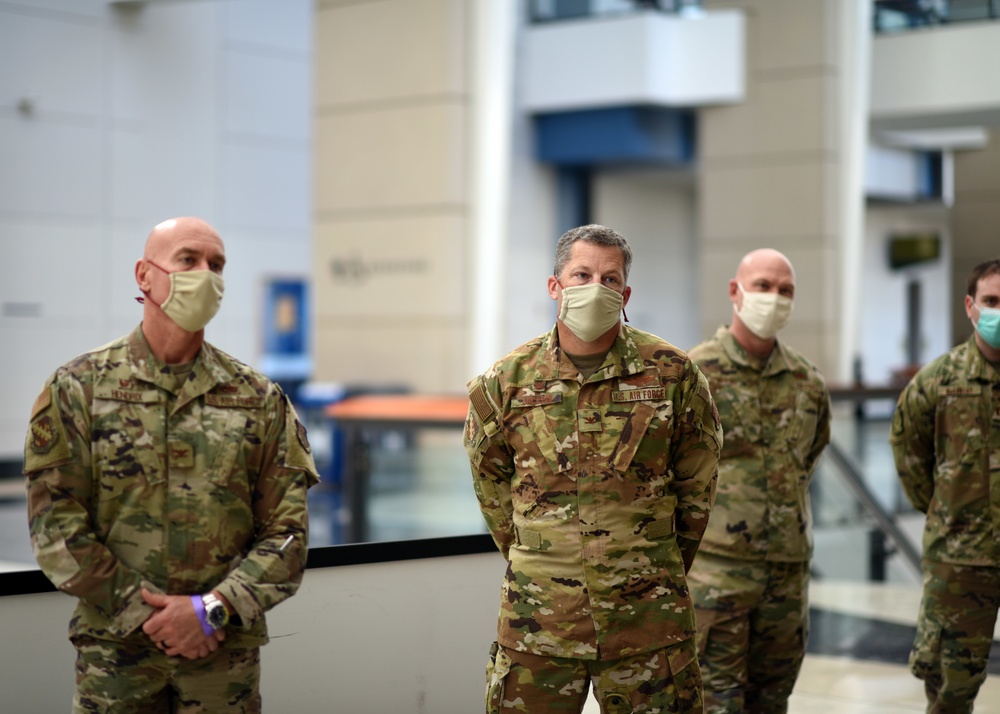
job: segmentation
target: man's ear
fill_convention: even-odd
[[[147,276],[149,269],[149,265],[145,260],[140,258],[136,263],[134,272],[137,285],[141,291],[145,292],[149,290],[150,286],[148,284]]]
[[[547,285],[548,293],[553,300],[558,300],[559,292],[559,285],[558,280],[556,276],[549,276],[547,281]]]

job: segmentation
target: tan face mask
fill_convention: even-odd
[[[562,301],[559,318],[576,336],[585,342],[593,342],[617,324],[623,305],[623,295],[597,282],[585,285],[565,287],[562,291]]]
[[[167,316],[183,329],[189,332],[197,332],[203,329],[215,315],[220,307],[224,289],[224,282],[222,276],[210,270],[168,272],[151,261],[147,261],[156,268],[168,274],[170,281],[170,291],[166,300],[159,306]]]

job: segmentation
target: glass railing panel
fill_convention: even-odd
[[[889,442],[890,419],[886,418],[863,418],[851,404],[836,404],[833,409],[832,442],[817,467],[811,487],[814,523],[815,549],[813,567],[816,577],[844,580],[919,584],[919,548],[923,519],[908,503],[897,478]]]

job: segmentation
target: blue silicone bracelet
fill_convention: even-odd
[[[200,595],[191,595],[191,600],[202,629],[205,635],[208,636],[214,633],[215,629],[207,622],[204,603]]]

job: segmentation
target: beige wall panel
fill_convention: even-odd
[[[375,317],[451,317],[457,320],[463,312],[464,219],[460,216],[411,216],[407,217],[385,217],[375,220],[343,221],[321,224],[316,228],[314,276],[317,316],[321,319]]]
[[[316,332],[316,379],[343,383],[380,385],[401,384],[421,393],[463,393],[465,383],[475,375],[464,374],[466,331],[458,321],[441,320],[401,319],[344,320],[320,318]]]
[[[731,157],[747,157],[764,154],[786,154],[830,150],[837,145],[829,109],[837,84],[832,77],[800,77],[794,76],[755,81],[751,101],[730,107],[707,108],[700,112],[699,131],[704,149],[701,153],[703,161],[719,160]]]
[[[384,0],[377,2],[358,2],[321,6],[317,18],[316,52],[318,71],[316,81],[317,103],[319,107],[460,93],[464,91],[465,75],[465,3],[460,0]]]
[[[838,338],[836,330],[827,328],[822,325],[815,325],[810,329],[804,329],[800,326],[789,326],[782,334],[781,339],[816,365],[825,378],[828,386],[833,386],[836,381],[834,377],[835,372],[832,364],[828,365],[824,361],[824,354],[836,353],[835,349],[831,350],[829,345],[835,345]]]
[[[826,164],[810,163],[794,165],[761,165],[727,168],[708,168],[702,171],[701,192],[702,198],[700,222],[704,241],[738,238],[747,239],[757,243],[790,237],[829,235],[837,231],[835,167]]]
[[[977,262],[991,258],[1000,257],[1000,201],[979,202],[965,201],[955,203],[952,213],[951,229],[953,240],[952,254],[956,258],[969,257]]]
[[[961,202],[967,198],[971,200],[998,200],[1000,196],[1000,133],[992,133],[988,147],[978,151],[962,151],[954,153],[954,162],[955,182],[954,187],[956,202]]]
[[[457,104],[442,104],[433,106],[415,106],[371,112],[320,115],[316,120],[316,209],[322,221],[325,212],[350,211],[405,207],[454,205],[466,200],[464,163],[466,108]]]
[[[770,247],[781,251],[791,260],[796,272],[796,294],[792,324],[811,325],[830,319],[824,308],[831,298],[827,289],[836,276],[830,271],[833,267],[833,252],[804,237],[791,237],[783,240],[752,242],[742,241],[716,245],[701,257],[707,274],[722,276],[715,285],[702,287],[702,300],[705,318],[704,324],[713,331],[718,324],[730,322],[731,306],[728,295],[728,280],[734,277],[739,263],[745,254],[757,248]]]
[[[815,73],[822,66],[833,66],[838,48],[837,39],[836,4],[844,0],[759,0],[752,4],[757,17],[754,39],[757,44],[752,71],[759,72],[809,69]]]

